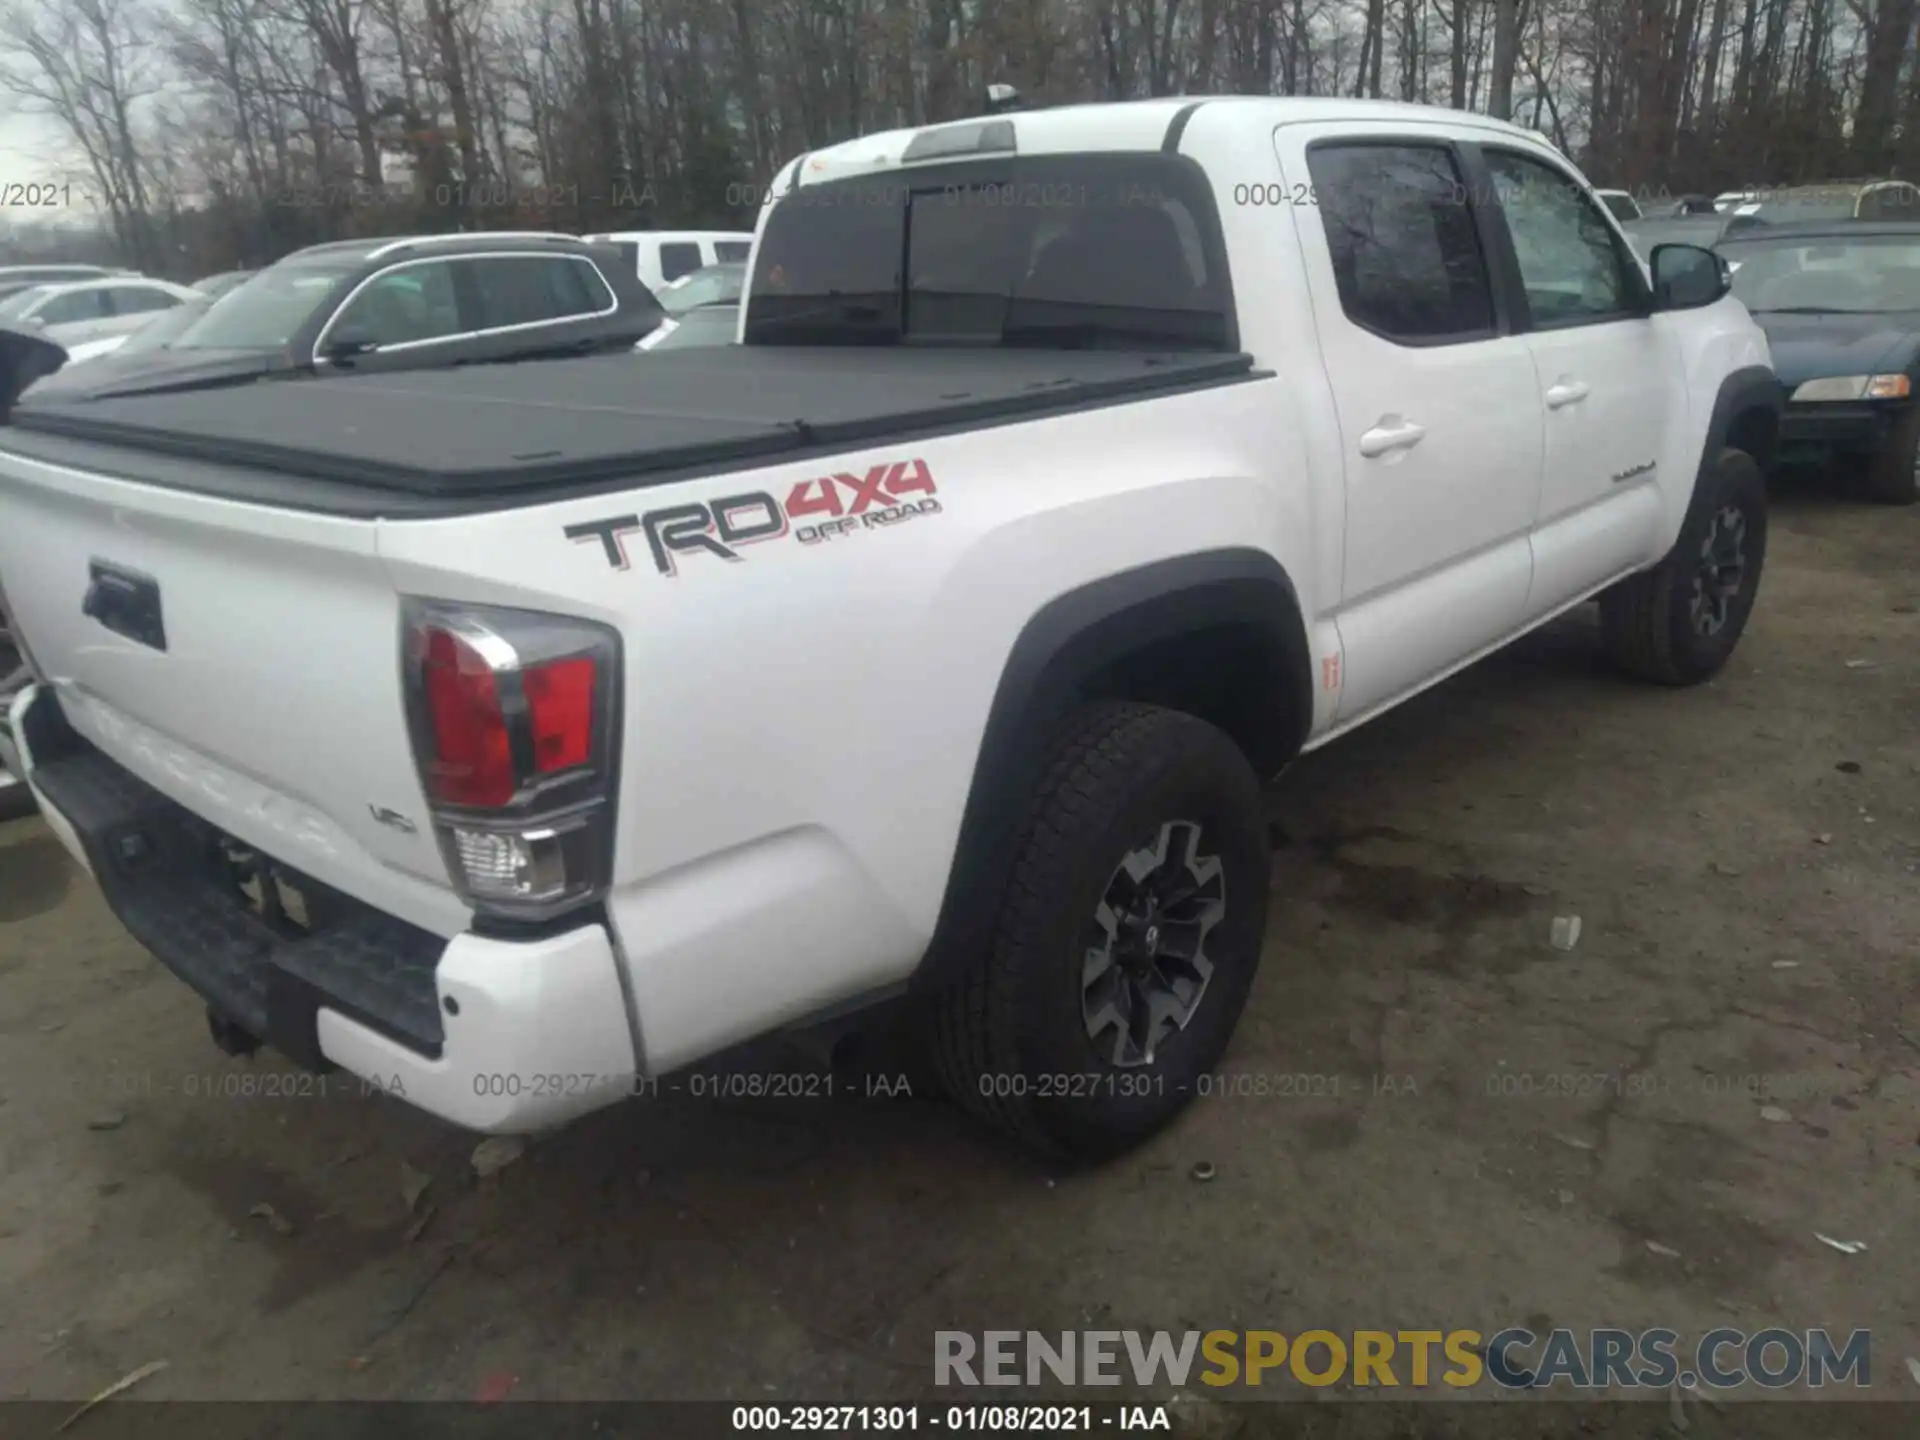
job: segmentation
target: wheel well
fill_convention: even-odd
[[[1736,413],[1728,427],[1723,443],[1751,454],[1764,473],[1770,473],[1773,467],[1778,438],[1779,416],[1775,409],[1765,406],[1753,406]]]
[[[990,939],[995,907],[982,899],[999,895],[1035,788],[1041,780],[1059,729],[1082,704],[1099,699],[1125,699],[1183,710],[1217,725],[1239,745],[1263,781],[1278,772],[1304,744],[1312,718],[1312,661],[1292,579],[1269,554],[1249,548],[1183,555],[1103,578],[1057,596],[1029,620],[1012,647],[987,717],[934,938],[913,980],[916,988],[943,983]]]
[[[1263,780],[1277,773],[1298,749],[1305,722],[1294,663],[1268,625],[1244,621],[1213,625],[1150,642],[1117,657],[1090,674],[1079,686],[1081,698],[1131,700],[1188,712],[1218,727],[1237,743]]]

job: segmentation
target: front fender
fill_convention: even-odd
[[[1695,311],[1668,312],[1659,318],[1671,328],[1686,386],[1686,404],[1673,409],[1666,448],[1671,460],[1665,472],[1676,478],[1665,492],[1666,511],[1660,555],[1679,537],[1699,476],[1739,427],[1743,415],[1755,413],[1771,417],[1770,433],[1775,432],[1782,398],[1766,336],[1740,301],[1729,296],[1715,304]],[[1771,454],[1757,456],[1765,470],[1771,464]]]

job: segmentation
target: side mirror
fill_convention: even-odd
[[[1732,290],[1732,273],[1724,259],[1713,251],[1693,245],[1673,243],[1658,245],[1651,252],[1650,263],[1655,311],[1670,311],[1700,308],[1717,302]]]
[[[321,358],[329,362],[337,363],[379,349],[371,331],[359,326],[343,326],[331,332],[320,352]]]
[[[1013,85],[1002,83],[993,83],[986,86],[984,110],[985,115],[997,115],[1019,108],[1022,102],[1018,91]]]

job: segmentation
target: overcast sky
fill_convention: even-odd
[[[22,185],[74,182],[72,210],[78,215],[62,215],[59,210],[36,207],[7,207],[0,210],[9,220],[79,218],[83,220],[95,212],[83,196],[92,188],[90,182],[80,183],[83,165],[69,136],[57,122],[38,116],[15,114],[0,117],[0,199],[5,198],[5,190]]]

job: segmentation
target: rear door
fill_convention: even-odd
[[[1541,415],[1533,368],[1524,340],[1510,334],[1492,283],[1481,216],[1472,204],[1456,148],[1438,128],[1282,126],[1274,137],[1304,254],[1319,340],[1336,407],[1345,455],[1346,534],[1339,628],[1344,651],[1337,720],[1345,722],[1403,694],[1509,635],[1520,623],[1530,578],[1529,532],[1540,479]]]
[[[1685,401],[1670,385],[1678,357],[1651,314],[1646,282],[1629,248],[1572,171],[1538,152],[1489,146],[1480,149],[1501,220],[1495,263],[1510,275],[1545,418],[1545,451],[1538,510],[1534,520],[1534,580],[1527,609],[1545,613],[1642,564],[1654,546],[1665,513],[1657,461],[1670,405]]]

